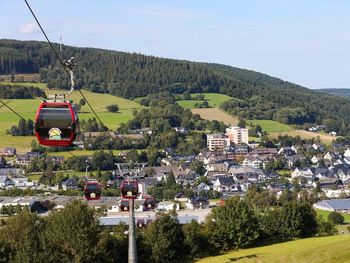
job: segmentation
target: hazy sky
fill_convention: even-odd
[[[28,0],[52,41],[57,42],[62,34],[64,44],[88,47],[94,47],[133,52],[165,57],[207,62],[215,62],[258,71],[311,88],[350,88],[350,0],[344,0],[180,0],[109,1],[103,0]],[[23,0],[1,0],[0,38],[6,38],[28,40],[44,40]]]

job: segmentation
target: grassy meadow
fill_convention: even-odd
[[[112,130],[115,130],[120,124],[132,119],[132,112],[141,108],[140,104],[134,101],[106,94],[93,93],[88,91],[82,90],[83,93],[102,121],[107,126]],[[30,150],[30,143],[35,137],[14,137],[6,134],[6,130],[10,129],[12,125],[17,125],[20,118],[5,107],[0,107],[0,149],[1,149],[7,146],[13,146],[17,148],[19,152],[24,152]],[[25,118],[29,118],[34,119],[36,111],[42,100],[41,98],[36,98],[34,99],[14,99],[2,100],[4,103],[9,102],[8,105],[14,109]],[[42,83],[30,83],[6,83],[8,84],[34,86],[44,89],[47,95],[56,93],[61,95],[67,91],[59,90],[50,90],[46,88],[46,84]],[[88,105],[83,106],[79,115],[80,120],[94,117],[94,115],[91,111]],[[107,111],[105,107],[111,104],[118,104],[120,109],[118,113],[112,113]],[[82,97],[76,90],[69,98],[78,103]]]
[[[236,250],[223,255],[205,258],[198,261],[200,263],[246,262],[271,263],[316,263],[320,262],[325,263],[341,263],[350,262],[350,235],[343,235],[341,236],[322,237],[302,239],[260,247]]]
[[[223,94],[215,93],[201,93],[203,94],[206,101],[208,101],[210,107],[218,107],[224,102],[228,100],[233,99],[232,97]],[[176,102],[182,107],[187,108],[196,108],[195,105],[197,103],[201,103],[205,101],[203,100],[180,100]],[[196,94],[191,94],[192,97],[194,97],[200,93],[194,93]]]
[[[199,114],[201,118],[208,120],[213,120],[222,121],[227,125],[235,125],[238,123],[238,119],[236,116],[232,116],[226,112],[218,108],[204,108],[200,109],[198,108],[194,108],[196,109],[191,109],[192,113],[195,114]]]
[[[290,126],[276,121],[270,120],[247,120],[247,122],[248,126],[251,122],[254,125],[259,125],[262,127],[263,131],[266,131],[267,133],[278,132],[287,132],[295,130]]]

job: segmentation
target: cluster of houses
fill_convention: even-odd
[[[152,172],[150,177],[140,176],[139,181],[139,189],[142,194],[147,194],[147,189],[166,179],[170,174],[174,175],[176,183],[187,188],[191,187],[195,194],[192,198],[183,197],[180,192],[174,199],[188,198],[183,200],[188,208],[209,208],[208,198],[202,197],[212,191],[222,196],[243,196],[249,187],[254,184],[258,184],[279,195],[287,187],[291,187],[293,182],[297,180],[302,188],[309,190],[318,187],[323,190],[327,197],[338,197],[350,194],[348,187],[350,183],[350,144],[333,144],[332,149],[320,143],[294,145],[290,147],[262,148],[255,144],[248,144],[248,129],[236,127],[228,127],[225,134],[207,134],[207,148],[196,155],[179,156],[174,149],[164,149],[165,157],[160,160],[161,166],[148,167]],[[8,146],[0,154],[5,158],[0,158],[0,188],[13,187],[30,187],[36,183],[30,182],[23,174],[23,170],[15,167],[24,167],[30,164],[34,158],[40,157],[38,153],[30,152],[23,154],[16,154],[16,149]],[[61,183],[63,190],[78,189],[79,185],[79,178],[71,178]],[[281,175],[279,170],[274,169],[272,163],[283,162],[283,176],[290,181],[280,180]],[[193,162],[199,163],[203,166],[204,174],[199,174],[193,168]],[[53,162],[63,163],[64,157],[51,157]],[[2,164],[2,159],[13,156],[12,162]],[[134,134],[148,133],[150,130],[136,130]],[[115,180],[107,181],[107,186],[111,187],[115,184]],[[187,131],[176,127],[177,132],[186,133]]]

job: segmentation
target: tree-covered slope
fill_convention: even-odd
[[[316,91],[327,94],[335,95],[337,96],[350,98],[350,89],[342,88],[337,88],[335,89],[317,89]]]
[[[138,54],[133,54],[99,49],[64,46],[62,54],[63,59],[74,56],[78,64],[76,71],[77,87],[97,92],[105,92],[127,98],[132,98],[162,91],[169,91],[173,93],[182,93],[188,89],[191,93],[200,92],[215,92],[225,94],[240,99],[227,102],[221,107],[231,113],[245,118],[266,119],[273,119],[288,124],[324,123],[332,130],[341,131],[343,135],[347,134],[350,117],[350,107],[348,99],[320,93],[280,79],[256,72],[217,64],[197,63],[188,61],[160,58]],[[47,43],[43,42],[30,41],[0,40],[0,74],[23,73],[36,73],[40,72],[42,81],[47,82],[49,87],[69,88],[69,78],[59,65]]]

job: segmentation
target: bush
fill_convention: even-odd
[[[328,216],[328,221],[333,223],[334,224],[343,224],[344,220],[343,214],[342,216],[340,213],[336,212],[331,212]]]
[[[110,112],[118,112],[119,110],[119,106],[117,104],[114,104],[106,106],[106,109]]]

